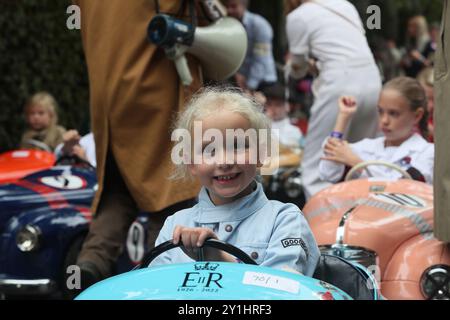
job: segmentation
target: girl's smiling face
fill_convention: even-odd
[[[227,145],[226,136],[227,129],[242,129],[244,132],[251,128],[250,121],[240,114],[226,110],[222,110],[218,112],[201,119],[202,125],[202,138],[204,132],[209,129],[214,129],[218,130],[222,133],[223,141],[223,149],[209,152],[207,147],[211,144],[211,140],[203,140],[201,150],[194,150],[195,153],[199,153],[205,157],[214,157],[217,161],[210,163],[206,163],[204,158],[200,164],[192,164],[188,165],[191,174],[199,179],[201,184],[207,188],[212,202],[216,205],[220,205],[232,202],[251,193],[253,190],[252,182],[256,175],[258,165],[246,160],[244,164],[237,163],[235,160],[232,164],[225,164],[225,146]],[[245,154],[245,159],[250,159],[250,144],[248,143],[241,147],[235,145],[236,140],[230,143],[236,147],[231,151],[242,156]]]
[[[400,94],[401,93],[394,89],[383,89],[380,96],[378,108],[379,116],[379,126],[386,138],[385,146],[399,146],[410,137],[413,133],[424,113],[424,109],[420,108],[415,111],[412,110],[407,99]]]

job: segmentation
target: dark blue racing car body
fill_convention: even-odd
[[[55,166],[55,167],[32,174],[13,183],[0,185],[0,296],[57,295],[67,289],[65,279],[68,275],[68,267],[74,264],[83,240],[87,233],[92,216],[90,208],[97,186],[97,182],[94,168],[86,166]],[[124,251],[117,264],[117,273],[128,271],[138,264],[146,249],[147,216],[141,213],[131,227]]]

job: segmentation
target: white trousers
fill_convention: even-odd
[[[365,138],[374,138],[377,132],[378,122],[377,106],[381,87],[381,80],[378,69],[374,62],[357,62],[331,66],[324,65],[318,78],[314,81],[313,88],[315,100],[311,110],[311,115],[309,120],[302,163],[302,171],[304,191],[307,199],[331,184],[320,179],[318,169],[320,158],[322,154],[321,147],[323,142],[329,135],[334,128],[338,112],[338,98],[343,95],[351,95],[357,98],[358,110],[344,135],[349,142],[355,142]]]

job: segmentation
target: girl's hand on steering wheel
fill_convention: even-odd
[[[361,162],[363,160],[357,156],[353,151],[347,141],[337,139],[329,138],[324,148],[325,156],[321,158],[324,160],[328,160],[340,163],[352,167]]]
[[[206,239],[211,238],[218,239],[216,234],[212,230],[208,228],[190,228],[182,226],[176,226],[173,233],[173,243],[177,245],[181,241],[183,244],[183,250],[192,260],[197,260],[200,246],[202,247]],[[235,259],[231,256],[219,250],[215,250],[210,248],[204,248],[204,259],[208,261],[222,261],[235,262]]]

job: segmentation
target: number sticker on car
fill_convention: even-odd
[[[58,176],[41,177],[40,182],[51,187],[61,189],[73,190],[82,188],[86,186],[86,181],[78,176],[72,175],[62,175]]]
[[[299,292],[300,287],[299,282],[294,280],[278,276],[270,275],[272,274],[253,272],[247,271],[244,275],[243,284],[259,286],[279,290],[289,292],[295,294]]]

